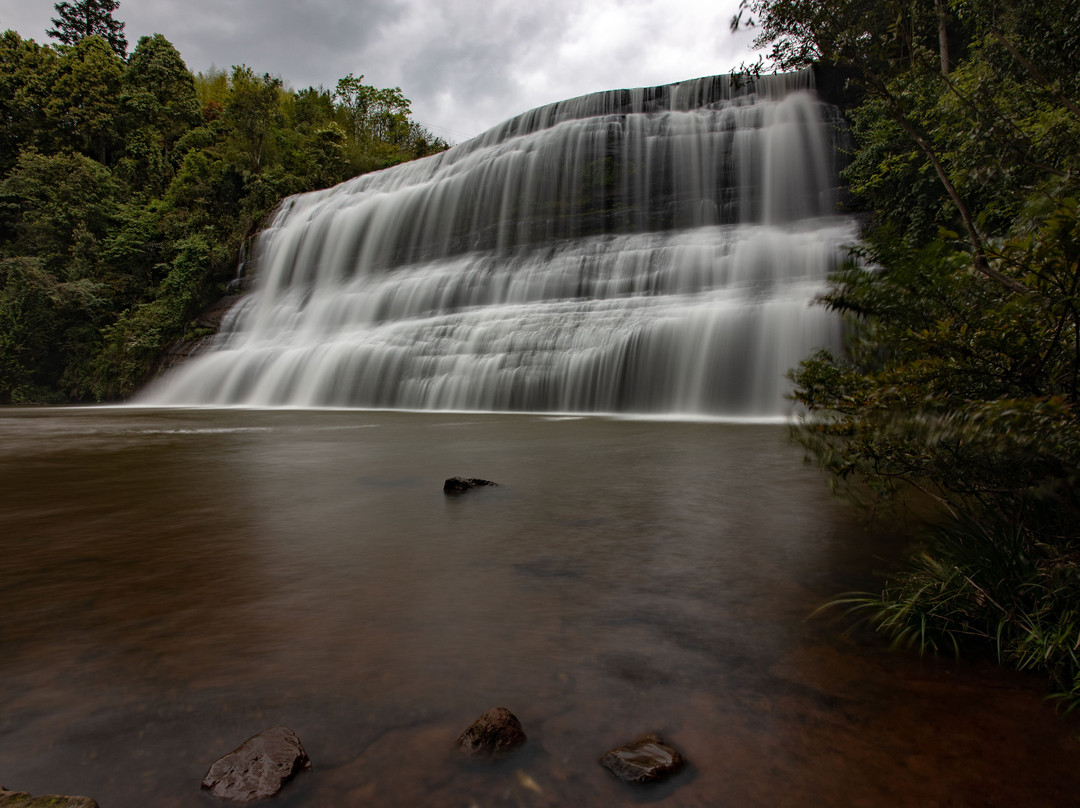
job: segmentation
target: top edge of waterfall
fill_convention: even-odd
[[[444,151],[415,160],[364,173],[329,188],[284,197],[268,223],[271,228],[288,214],[295,201],[301,198],[312,200],[334,195],[342,191],[359,191],[382,186],[388,174],[405,183],[431,178],[442,168],[468,158],[472,154],[573,121],[611,116],[650,115],[698,110],[759,101],[779,101],[795,93],[817,90],[817,71],[813,66],[795,71],[754,76],[737,73],[717,74],[646,87],[602,90],[542,105],[514,116]]]
[[[604,90],[546,104],[512,117],[467,141],[487,145],[552,127],[565,121],[608,115],[684,112],[743,99],[779,100],[794,92],[815,89],[815,70],[809,67],[797,71],[756,76],[748,76],[738,73],[720,74],[689,79],[667,84],[625,89]]]
[[[796,71],[753,76],[736,73],[718,74],[645,87],[602,90],[546,104],[518,114],[444,151],[411,161],[364,173],[329,188],[296,194],[284,198],[269,222],[271,228],[288,213],[295,200],[303,197],[313,201],[346,190],[359,191],[383,185],[386,174],[404,181],[420,181],[435,175],[443,167],[464,159],[477,152],[569,122],[608,116],[651,115],[714,108],[737,103],[752,103],[759,100],[779,101],[794,93],[817,90],[817,72],[813,66]]]

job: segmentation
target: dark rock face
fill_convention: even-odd
[[[446,480],[444,484],[444,493],[449,494],[460,494],[473,488],[488,486],[497,486],[498,484],[490,481],[477,478],[473,478],[453,477]]]
[[[507,708],[497,707],[485,712],[458,737],[457,744],[460,750],[470,757],[481,759],[493,759],[507,756],[526,742],[526,736],[518,719]]]
[[[286,727],[275,727],[250,738],[237,748],[214,763],[207,773],[201,786],[217,797],[240,802],[251,802],[275,796],[301,769],[311,768],[311,763],[296,734]]]
[[[646,783],[660,779],[677,771],[684,763],[683,757],[654,734],[649,734],[630,744],[612,749],[603,756],[600,763],[622,780],[629,783]]]
[[[856,68],[818,62],[812,65],[815,81],[815,91],[821,100],[845,110],[849,109],[860,104],[865,96],[863,73]]]
[[[98,802],[88,797],[80,796],[45,795],[35,797],[25,792],[11,791],[0,785],[0,808],[99,808]]]

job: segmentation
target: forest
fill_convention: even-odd
[[[1080,367],[1080,233],[1077,215],[1080,141],[1080,5],[1062,1],[937,0],[936,4],[861,0],[745,0],[731,25],[753,27],[772,65],[787,69],[823,62],[849,70],[848,95],[856,145],[846,175],[857,208],[868,214],[864,240],[824,301],[847,319],[847,343],[841,355],[821,352],[792,371],[796,397],[814,417],[795,428],[796,436],[839,488],[880,514],[915,500],[933,503],[937,516],[903,568],[890,575],[882,592],[848,594],[835,601],[899,643],[927,651],[989,656],[1002,663],[1048,675],[1055,699],[1067,710],[1080,703],[1080,431],[1076,408]]]
[[[441,151],[448,147],[411,118],[410,103],[399,88],[376,88],[350,73],[333,88],[290,89],[282,79],[243,65],[192,74],[173,45],[161,34],[141,37],[129,55],[116,0],[80,0],[57,4],[53,44],[40,44],[9,29],[0,38],[0,403],[52,403],[116,401],[129,395],[158,368],[168,345],[205,336],[194,316],[222,295],[247,244],[282,197],[333,185],[357,175]]]

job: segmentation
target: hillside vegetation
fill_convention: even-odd
[[[243,66],[192,75],[171,43],[161,34],[141,38],[130,55],[108,0],[81,0],[100,34],[81,36],[85,26],[59,27],[60,45],[41,45],[9,30],[0,37],[0,403],[111,401],[129,395],[155,368],[168,344],[200,335],[192,317],[221,294],[247,242],[283,196],[330,186],[356,175],[433,153],[447,147],[410,118],[410,103],[398,88],[378,89],[349,74],[333,89],[290,90],[281,79]]]

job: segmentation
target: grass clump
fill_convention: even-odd
[[[850,592],[838,597],[823,608],[843,608],[874,629],[890,637],[895,646],[917,649],[921,653],[964,655],[992,655],[1001,664],[1046,675],[1053,691],[1050,697],[1068,712],[1080,706],[1080,555],[1036,540],[1027,530],[1003,523],[990,526],[959,519],[944,527],[935,527],[901,568],[889,575],[881,592]]]

